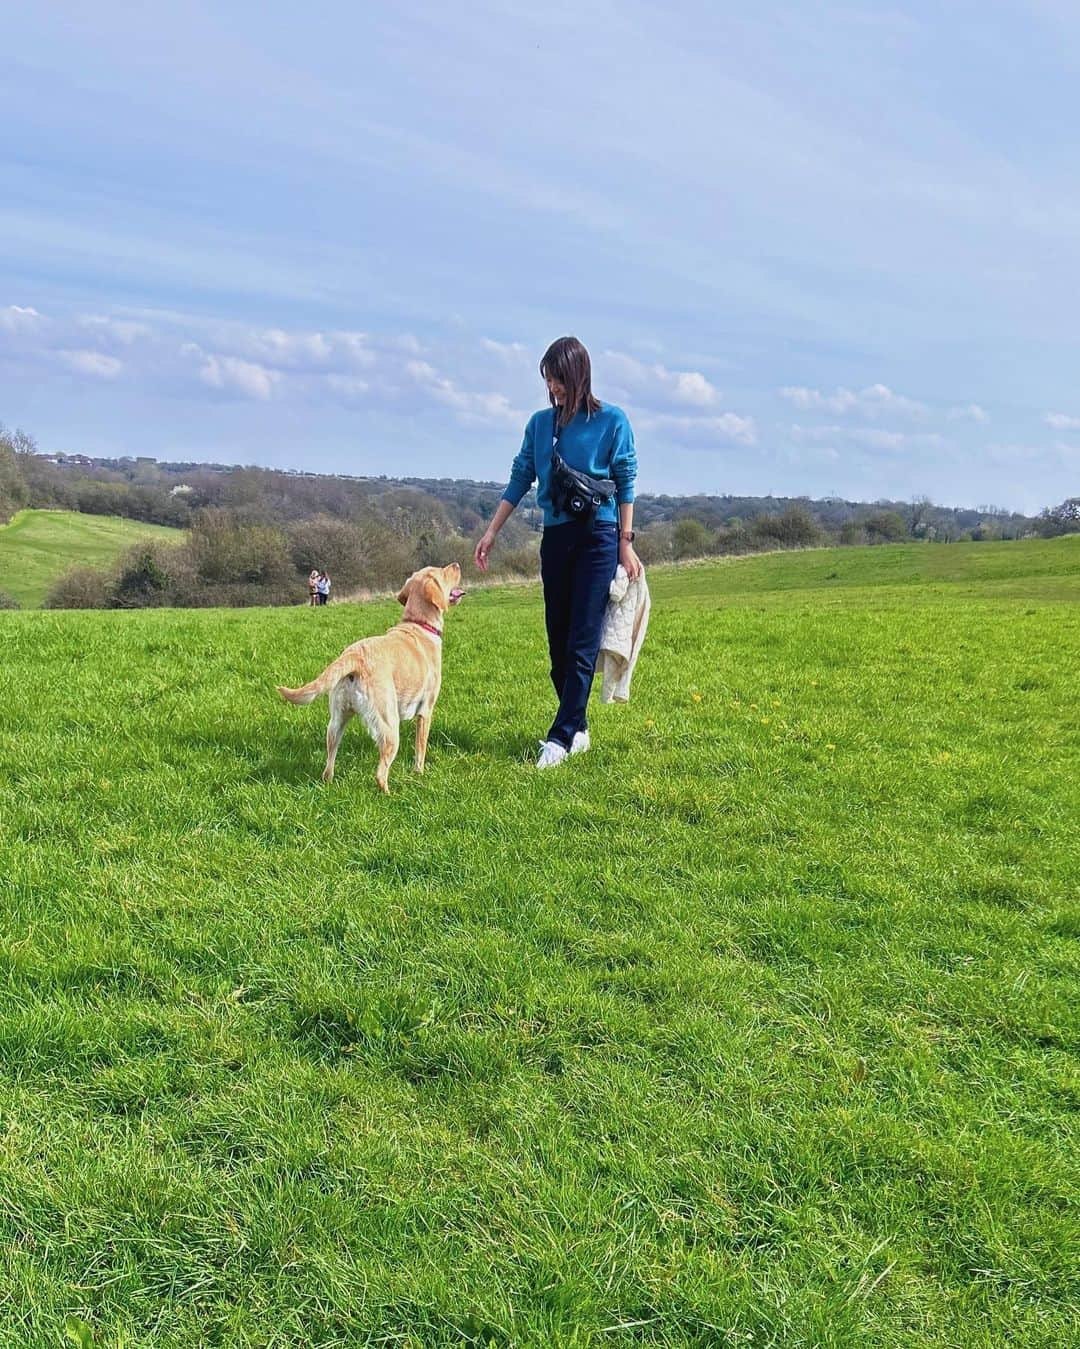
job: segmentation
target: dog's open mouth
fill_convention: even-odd
[[[461,599],[464,593],[464,590],[460,588],[452,588],[449,593],[449,600],[450,604],[457,604]]]

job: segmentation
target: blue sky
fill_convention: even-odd
[[[637,432],[641,490],[910,497],[1034,510],[1080,491],[1080,6],[1070,3],[667,3],[336,4],[124,4],[9,6],[0,72],[0,421],[31,431],[44,449],[244,462],[348,472],[504,478],[528,413],[545,402],[535,364],[551,338],[573,331],[591,348],[596,393],[627,408]]]

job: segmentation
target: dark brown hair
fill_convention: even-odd
[[[558,339],[549,346],[542,359],[539,367],[542,377],[555,379],[565,389],[565,398],[558,416],[560,426],[565,426],[582,409],[588,416],[600,410],[601,405],[591,392],[591,362],[587,349],[576,337],[566,336]],[[555,406],[555,399],[549,395],[550,402]]]

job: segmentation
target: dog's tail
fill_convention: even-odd
[[[358,652],[346,652],[333,661],[320,675],[305,685],[297,688],[277,687],[277,692],[286,700],[294,704],[303,705],[309,704],[321,695],[328,692],[340,679],[363,672],[366,667],[362,655]]]

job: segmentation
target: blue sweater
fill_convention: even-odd
[[[613,479],[616,484],[616,498],[596,511],[596,520],[617,521],[617,504],[633,502],[637,463],[633,434],[626,414],[615,405],[606,404],[589,417],[581,410],[560,433],[558,451],[568,465],[593,477]],[[537,503],[543,509],[544,527],[571,522],[573,517],[555,510],[550,492],[554,408],[547,408],[533,414],[526,426],[522,446],[513,463],[509,482],[502,498],[516,506],[537,480]]]

